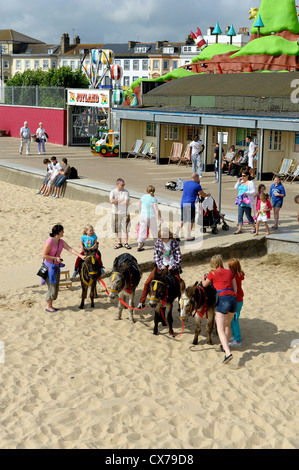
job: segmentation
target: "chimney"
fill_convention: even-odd
[[[165,41],[156,41],[156,50],[161,48],[163,46],[163,42]]]
[[[186,38],[186,42],[185,40],[186,45],[189,45],[194,44],[194,39],[190,36],[192,35],[188,35]]]
[[[134,48],[134,47],[136,43],[136,41],[128,41],[128,48],[129,50]]]
[[[73,43],[76,45],[79,45],[80,43],[80,37],[79,36],[75,36],[73,39]]]
[[[69,35],[67,33],[63,33],[61,37],[61,52],[62,54],[67,52],[69,48],[70,42]]]

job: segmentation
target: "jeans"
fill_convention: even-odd
[[[230,325],[232,333],[232,335],[234,338],[234,340],[241,343],[241,334],[239,322],[240,313],[243,305],[243,301],[237,303],[237,309],[233,318]]]
[[[46,140],[42,139],[37,143],[38,145],[38,154],[40,154],[41,150],[41,145],[42,147],[42,151],[44,155],[45,153],[45,141]]]
[[[243,217],[245,212],[245,214],[247,219],[250,224],[254,224],[254,220],[251,214],[251,207],[249,206],[238,206],[238,225],[243,225]]]
[[[196,154],[191,156],[192,166],[192,172],[195,173],[198,171],[199,176],[201,177],[202,175],[202,160],[200,154]]]

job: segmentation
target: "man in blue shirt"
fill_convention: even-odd
[[[176,235],[177,238],[179,233],[185,222],[187,226],[187,241],[192,241],[196,238],[191,236],[191,231],[193,227],[195,220],[195,203],[198,196],[199,195],[204,198],[210,196],[210,193],[206,194],[199,183],[199,176],[197,173],[193,173],[190,181],[186,181],[183,186],[183,193],[181,201],[181,222],[180,226],[177,230]]]

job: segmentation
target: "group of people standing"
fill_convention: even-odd
[[[20,130],[20,140],[21,138],[19,150],[20,155],[22,155],[24,147],[26,147],[26,155],[29,156],[30,152],[31,132],[27,121],[26,120]],[[40,156],[41,152],[41,149],[43,154],[46,154],[45,143],[48,139],[48,135],[45,130],[41,121],[36,131],[37,152]]]

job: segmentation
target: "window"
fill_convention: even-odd
[[[146,125],[146,136],[151,137],[156,137],[156,123],[151,122],[147,122]]]
[[[163,69],[166,70],[169,68],[169,62],[167,61],[163,61]]]
[[[136,82],[134,81],[138,80],[139,77],[137,76],[133,76],[133,80],[131,81]]]
[[[39,67],[39,60],[34,60],[34,69],[38,69]]]
[[[202,133],[202,128],[191,126],[187,128],[187,140],[189,141],[193,141],[195,135],[198,135],[200,139],[200,137]]]
[[[49,67],[49,60],[43,60],[43,69],[48,69]]]
[[[282,149],[282,132],[280,131],[270,131],[269,146],[269,150],[274,151],[281,151]]]
[[[65,67],[69,64],[67,64],[67,60],[63,60],[62,63],[63,67]]]
[[[117,65],[121,66],[121,60],[117,59],[115,59],[115,65]]]
[[[4,60],[4,68],[9,68],[9,61],[8,60]]]
[[[295,141],[294,150],[295,152],[299,152],[299,133],[295,133]]]
[[[135,53],[146,53],[147,51],[147,47],[143,46],[142,47],[138,46],[140,47],[135,47],[134,50]]]
[[[146,59],[142,60],[142,70],[148,70],[148,61],[149,60]]]
[[[247,146],[246,139],[247,136],[251,136],[253,141],[255,141],[257,137],[257,132],[252,129],[245,129],[239,128],[237,129],[236,140],[236,146],[245,147]],[[227,129],[224,129],[223,132],[227,132]],[[221,130],[222,129],[217,130],[220,132]]]
[[[30,69],[30,61],[29,60],[25,60],[25,68],[26,70]]]
[[[159,65],[159,61],[158,60],[154,60],[153,66],[154,70],[158,70],[160,66]]]
[[[75,62],[76,61],[72,60],[71,59],[70,64],[72,71],[76,70],[75,69]]]
[[[130,77],[128,76],[124,76],[123,79],[123,85],[125,86],[129,86],[130,84]]]
[[[53,60],[52,63],[52,68],[55,69],[56,69],[56,60]]]
[[[135,60],[137,59],[133,60],[133,70],[139,70],[139,60]]]
[[[178,61],[173,61],[173,70],[176,70],[178,67]]]
[[[130,61],[128,60],[124,60],[124,70],[130,70]]]
[[[16,69],[20,70],[21,68],[21,60],[16,60]]]
[[[178,140],[178,126],[168,125],[166,125],[165,128],[165,140]]]

